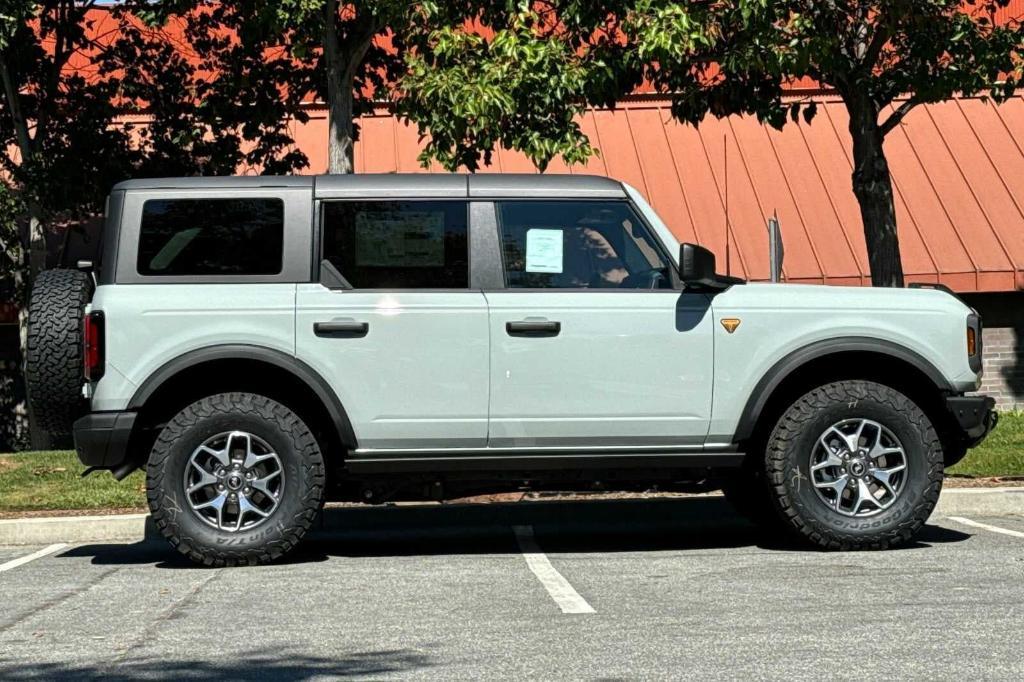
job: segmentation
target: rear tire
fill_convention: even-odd
[[[87,411],[87,406],[82,391],[85,382],[83,360],[84,311],[91,298],[93,290],[91,278],[84,272],[67,269],[52,269],[39,273],[34,283],[30,299],[27,336],[26,373],[26,386],[32,416],[38,427],[55,435],[65,435],[71,433],[73,422]]]
[[[778,513],[793,534],[821,548],[842,550],[883,549],[910,541],[932,513],[943,483],[943,453],[940,440],[930,420],[914,402],[893,388],[869,381],[841,381],[816,388],[796,401],[781,417],[769,437],[765,461],[770,496]]]
[[[317,441],[303,421],[287,407],[265,397],[248,393],[226,393],[204,398],[185,408],[164,427],[154,444],[147,467],[147,497],[155,525],[174,547],[197,563],[212,566],[256,565],[276,560],[295,547],[314,522],[324,500],[324,462]]]

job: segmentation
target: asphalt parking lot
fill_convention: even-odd
[[[334,512],[346,531],[309,541],[285,564],[243,569],[195,568],[162,543],[0,547],[0,678],[314,679],[335,677],[464,679],[475,678],[843,678],[1020,679],[1024,674],[1024,516],[933,518],[913,547],[885,552],[825,553],[772,544],[736,516],[720,498],[354,509]]]

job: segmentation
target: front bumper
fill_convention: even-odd
[[[73,428],[75,448],[81,462],[88,467],[115,470],[122,467],[128,459],[128,446],[137,415],[135,412],[95,412],[86,415],[75,421]]]
[[[994,410],[995,400],[989,396],[952,396],[946,398],[946,407],[956,419],[964,448],[971,448],[981,443],[995,426],[998,420],[998,413]]]

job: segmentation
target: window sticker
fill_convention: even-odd
[[[445,228],[443,212],[413,211],[375,211],[357,213],[355,224],[356,236],[356,264],[361,267],[438,267],[444,265],[444,246]]]
[[[535,273],[555,273],[559,274],[563,272],[563,232],[559,229],[534,229],[526,230],[526,272]]]

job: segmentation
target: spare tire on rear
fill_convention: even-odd
[[[71,433],[72,423],[88,409],[82,390],[84,382],[83,345],[85,307],[91,299],[93,288],[90,276],[83,272],[69,269],[55,269],[39,272],[33,286],[29,306],[26,365],[26,385],[32,416],[40,428],[58,436]]]

